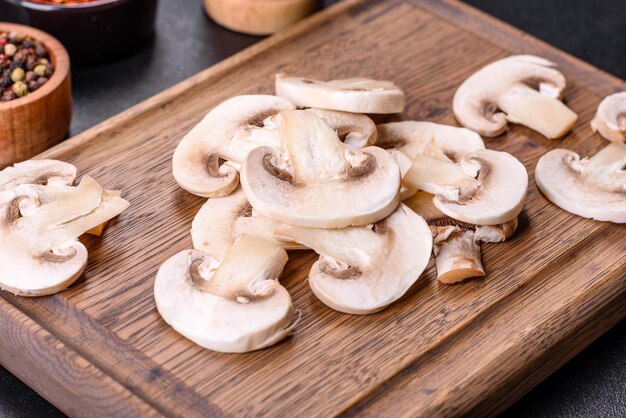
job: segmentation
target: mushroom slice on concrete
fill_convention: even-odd
[[[411,168],[404,177],[403,182],[412,187],[435,194],[433,202],[436,207],[448,216],[463,222],[479,225],[493,225],[506,222],[516,217],[522,210],[526,197],[528,178],[525,167],[514,157],[507,153],[484,149],[467,154],[456,164],[426,155],[418,155]]]
[[[22,184],[55,185],[72,185],[76,179],[77,171],[76,167],[71,164],[60,161],[43,159],[45,160],[28,160],[3,169],[0,173],[0,191],[10,189]]]
[[[269,147],[259,147],[249,153],[241,168],[241,184],[249,202],[260,214],[279,221],[304,227],[337,228],[355,225],[364,225],[381,220],[394,211],[399,201],[400,171],[393,157],[383,149],[376,147],[367,147],[360,150],[351,150],[339,140],[335,132],[313,113],[300,110],[282,111],[276,118],[284,148],[281,153]]]
[[[508,122],[521,124],[530,128],[551,139],[562,137],[571,129],[577,119],[577,115],[559,100],[566,83],[565,77],[555,67],[554,63],[539,57],[528,55],[516,55],[493,62],[472,75],[463,82],[456,92],[453,101],[453,111],[456,118],[462,125],[477,132],[481,135],[491,137],[501,135],[507,128]]]
[[[481,249],[480,242],[503,242],[513,234],[517,227],[518,223],[517,217],[510,221],[496,225],[475,225],[462,222],[449,217],[434,206],[433,201],[434,195],[421,191],[403,202],[427,221],[431,229],[434,242],[433,251],[435,256],[438,278],[442,283],[456,283],[472,277],[479,277],[485,275],[481,259]]]
[[[275,84],[276,95],[286,98],[298,106],[316,108],[336,110],[357,113],[386,114],[402,112],[405,105],[405,96],[402,90],[392,82],[388,81],[375,80],[367,78],[355,78],[326,81],[321,81],[296,77],[289,77],[283,74],[277,74]]]
[[[560,207],[569,212],[586,218],[617,223],[626,223],[626,144],[615,142],[606,147],[590,158],[582,158],[573,151],[562,149],[556,149],[547,153],[539,159],[535,172],[535,178],[538,188],[547,198]]]
[[[595,117],[591,122],[591,126],[594,132],[597,132],[609,141],[616,142],[626,142],[626,91],[610,95],[603,99],[598,108]]]
[[[191,232],[194,248],[200,250],[221,260],[233,244],[237,236],[244,234],[267,240],[274,241],[273,236],[274,230],[281,223],[258,214],[253,210],[241,188],[237,188],[233,193],[226,197],[209,199],[201,208],[193,220]],[[281,242],[280,245],[287,250],[306,249],[301,245]]]
[[[338,311],[353,314],[367,314],[379,311],[403,296],[417,280],[427,266],[432,248],[432,240],[431,233],[425,221],[407,207],[401,204],[394,213],[387,218],[373,225],[338,229],[305,228],[283,224],[276,229],[277,238],[299,242],[315,250],[321,257],[312,267],[309,274],[309,284],[316,296],[328,306]]]
[[[377,133],[377,129],[376,125],[371,118],[363,114],[323,109],[316,109],[312,108],[306,110],[315,114],[319,117],[331,128],[336,131],[339,137],[350,149],[358,149],[373,145],[376,140]]]
[[[280,148],[280,141],[271,117],[282,110],[296,108],[287,99],[269,95],[246,95],[234,97],[223,102],[209,112],[201,122],[197,125],[181,140],[173,155],[173,175],[182,188],[194,194],[204,197],[218,197],[228,195],[237,187],[238,181],[237,167],[246,156],[250,150],[262,145]]]
[[[185,250],[168,259],[159,269],[154,286],[154,294],[158,310],[163,319],[178,332],[200,346],[214,351],[235,353],[248,352],[273,345],[291,333],[298,318],[288,291],[277,282],[288,259],[284,249],[272,242],[242,234],[221,260],[198,250]]]
[[[424,149],[432,142],[453,162],[459,162],[462,156],[473,151],[486,148],[482,138],[473,130],[446,125],[420,121],[404,121],[377,125],[378,133],[375,145],[388,150],[393,149],[399,150],[412,159],[419,154],[424,153]]]
[[[119,197],[108,194],[90,177],[85,176],[79,185],[63,196],[49,203],[40,205],[33,210],[34,204],[26,205],[30,209],[25,217],[20,208],[24,200],[37,201],[39,196],[35,185],[22,185],[0,193],[0,235],[0,287],[13,293],[25,296],[41,296],[58,292],[66,288],[79,277],[87,262],[87,249],[76,239],[82,234],[116,216],[128,207],[128,202]]]

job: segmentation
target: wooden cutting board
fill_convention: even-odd
[[[548,202],[538,191],[532,178],[538,156],[555,147],[568,147],[587,156],[607,144],[588,125],[602,96],[626,88],[625,83],[461,3],[431,0],[399,1],[350,0],[334,6],[288,31],[260,43],[41,155],[71,162],[109,188],[122,190],[133,206],[112,223],[102,238],[86,238],[91,260],[83,278],[62,294],[32,300],[0,293],[0,362],[67,414],[87,416],[329,416],[452,416],[464,414],[492,415],[504,409],[626,315],[626,226],[586,220],[566,213]],[[215,105],[234,94],[273,92],[273,75],[278,72],[327,79],[360,75],[396,81],[407,92],[408,106],[403,118],[455,124],[451,109],[452,94],[463,79],[487,63],[514,53],[533,53],[557,62],[569,81],[565,96],[566,103],[581,116],[573,132],[561,140],[551,141],[518,125],[506,136],[485,140],[488,147],[513,153],[526,165],[530,175],[529,194],[517,233],[509,242],[482,246],[486,277],[451,286],[437,283],[433,263],[407,296],[382,312],[367,316],[350,316],[333,311],[317,301],[307,286],[306,274],[316,256],[310,252],[293,253],[282,280],[304,315],[295,335],[274,347],[243,355],[225,355],[201,349],[170,329],[156,312],[152,291],[158,265],[177,252],[191,247],[190,222],[204,200],[180,190],[171,174],[171,153],[183,135]]]

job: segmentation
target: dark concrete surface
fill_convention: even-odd
[[[157,26],[157,36],[142,52],[126,60],[99,67],[73,70],[74,106],[75,115],[72,125],[72,134],[76,134],[182,80],[257,41],[259,38],[237,34],[219,27],[206,18],[201,9],[199,0],[161,0]],[[619,77],[626,79],[626,0],[498,0],[466,0],[467,2]],[[509,409],[503,416],[520,417],[626,417],[626,321],[622,321]],[[5,370],[0,367],[0,417],[56,417],[64,415]]]

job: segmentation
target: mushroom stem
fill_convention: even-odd
[[[521,124],[540,133],[550,139],[560,138],[568,132],[577,120],[577,115],[560,101],[531,88],[524,84],[520,84],[515,86],[501,96],[498,102],[499,108],[507,114],[506,118],[511,122]]]
[[[481,250],[480,245],[474,238],[474,232],[469,230],[461,230],[457,228],[443,240],[439,241],[435,237],[435,243],[433,248],[436,261],[438,280],[447,284],[459,282],[471,277],[479,277],[485,275],[481,260]]]

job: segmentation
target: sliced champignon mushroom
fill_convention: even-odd
[[[357,113],[386,114],[403,112],[405,104],[405,96],[402,90],[392,82],[388,81],[375,80],[367,78],[355,78],[326,81],[321,81],[295,77],[289,77],[283,74],[277,74],[275,84],[276,95],[286,98],[298,106],[315,108],[336,110]]]
[[[513,234],[517,227],[518,223],[517,217],[510,221],[496,225],[476,225],[465,223],[449,217],[439,210],[433,203],[434,195],[421,191],[403,202],[411,209],[426,220],[430,226],[434,242],[433,251],[435,256],[438,278],[442,283],[456,283],[472,277],[480,277],[485,275],[481,259],[481,251],[480,242],[503,242]]]
[[[246,156],[250,150],[262,145],[278,148],[281,143],[271,117],[282,110],[296,108],[287,99],[269,95],[244,95],[231,98],[223,102],[209,112],[201,122],[197,125],[181,140],[173,155],[173,175],[180,186],[191,193],[204,197],[218,197],[228,195],[237,187],[238,181],[237,167]]]
[[[276,118],[284,148],[282,154],[269,147],[259,147],[249,153],[241,168],[241,185],[252,207],[266,217],[294,225],[309,227],[338,228],[354,225],[365,225],[383,219],[395,210],[399,201],[400,169],[390,154],[378,147],[367,147],[360,150],[350,150],[338,138],[335,132],[313,113],[300,110],[282,111]]]
[[[76,167],[68,163],[55,160],[45,160],[28,160],[3,169],[0,173],[0,191],[11,189],[22,184],[53,185],[72,185],[76,179],[77,171]]]
[[[376,125],[371,118],[363,114],[323,109],[316,109],[312,108],[306,110],[313,113],[323,120],[331,129],[335,130],[340,139],[351,149],[358,149],[373,145],[376,140],[377,133],[377,129]]]
[[[556,205],[569,212],[586,218],[617,223],[626,223],[626,144],[615,142],[609,145],[590,158],[582,158],[573,151],[562,149],[551,150],[539,159],[535,172],[535,179],[538,187],[543,194]]]
[[[411,159],[402,152],[396,149],[388,149],[387,152],[394,158],[400,169],[401,178],[403,178],[411,167],[413,163]],[[415,194],[418,190],[414,188],[403,184],[402,183],[400,191],[400,200],[404,200]]]
[[[522,210],[526,197],[528,178],[525,167],[514,157],[508,153],[485,149],[472,152],[462,157],[460,163],[456,164],[426,155],[418,155],[412,166],[403,179],[403,183],[415,188],[435,194],[433,202],[436,207],[448,216],[463,222],[479,225],[493,225],[506,222],[516,217]]]
[[[41,204],[36,186],[30,185],[22,185],[0,193],[0,231],[0,287],[15,294],[25,296],[42,296],[58,292],[66,288],[80,276],[87,262],[87,249],[76,239],[88,230],[116,216],[128,207],[128,202],[121,198],[107,193],[90,177],[85,176],[79,185],[51,202]],[[31,201],[26,212],[21,210],[23,200]]]
[[[463,82],[456,92],[453,101],[453,112],[460,124],[477,132],[481,135],[491,137],[499,135],[506,131],[508,122],[521,124],[530,128],[551,139],[562,137],[571,129],[577,119],[577,115],[559,100],[566,83],[565,77],[556,69],[554,63],[539,57],[528,55],[516,55],[493,62],[472,75]]]
[[[404,295],[420,276],[428,264],[432,248],[431,233],[425,221],[405,206],[401,204],[389,217],[373,225],[335,229],[306,228],[283,224],[277,228],[275,235],[278,239],[297,241],[313,249],[321,256],[312,267],[309,274],[309,283],[312,290],[319,299],[328,306],[341,312],[353,314],[369,314],[383,309]]]
[[[626,91],[610,95],[603,99],[598,108],[595,117],[591,122],[591,126],[594,132],[598,132],[602,136],[608,140],[614,142],[626,142]]]
[[[237,188],[233,193],[226,197],[209,199],[201,208],[193,220],[191,232],[194,249],[202,251],[219,259],[223,258],[234,242],[237,236],[244,234],[267,240],[273,241],[273,232],[280,223],[276,221],[255,213],[241,188]],[[300,245],[288,243],[279,243],[284,248],[289,250],[306,249]]]
[[[299,318],[293,308],[291,297],[285,288],[280,285],[277,279],[281,274],[288,258],[285,250],[273,242],[249,236],[241,235],[221,260],[198,250],[185,250],[168,259],[159,269],[154,286],[154,294],[158,310],[163,319],[178,332],[200,346],[214,351],[236,353],[248,352],[273,345],[290,334]]]
[[[463,155],[473,151],[486,148],[482,139],[476,132],[468,129],[429,122],[415,121],[404,121],[377,125],[378,133],[375,145],[387,150],[394,149],[399,150],[411,158],[423,153],[425,148],[432,142],[453,162],[458,162]]]

